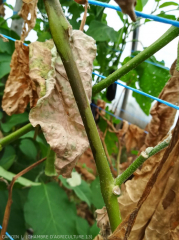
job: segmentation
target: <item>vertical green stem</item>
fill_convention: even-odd
[[[114,180],[111,173],[105,154],[96,126],[91,110],[81,79],[76,63],[74,59],[70,44],[69,38],[69,34],[70,26],[63,13],[59,0],[44,0],[45,5],[48,16],[51,33],[56,46],[64,65],[73,93],[81,115],[88,137],[90,144],[94,157],[99,175],[100,179],[101,190],[108,213],[109,218],[112,231],[114,231],[119,224],[120,224],[121,220],[117,198],[116,196],[112,194],[112,190],[114,185]]]

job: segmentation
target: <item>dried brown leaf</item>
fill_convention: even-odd
[[[87,181],[91,182],[91,181],[95,180],[96,176],[95,178],[94,174],[91,173],[85,168],[79,164],[78,163],[75,167],[76,171],[81,174],[84,180]]]
[[[5,8],[3,2],[4,1],[0,1],[1,2],[0,5],[0,16],[4,17],[5,15]]]
[[[130,17],[132,21],[136,21],[136,16],[134,10],[137,3],[137,1],[135,0],[115,0],[115,1],[121,8],[123,13],[128,14]]]
[[[11,115],[15,113],[23,113],[29,102],[30,100],[30,107],[34,107],[36,103],[38,98],[36,92],[36,86],[31,80],[29,76],[29,48],[23,45],[24,44],[20,41],[16,41],[15,46],[15,50],[13,54],[10,66],[11,67],[11,71],[5,86],[4,94],[2,102],[2,107],[5,112],[9,115]]]
[[[128,130],[125,136],[125,138],[126,148],[128,152],[132,149],[137,148],[135,149],[140,149],[143,145],[145,140],[146,134],[144,130],[139,128],[138,126],[131,124],[130,124],[128,128]]]
[[[178,233],[176,229],[179,224],[179,212],[178,207],[179,193],[179,178],[178,180],[179,168],[179,122],[178,120],[170,146],[147,160],[142,168],[141,172],[135,176],[132,180],[125,183],[126,189],[123,195],[118,198],[119,205],[123,219],[125,219],[122,224],[115,231],[110,237],[109,239],[128,240],[126,239],[133,240],[135,239],[140,240],[169,240]],[[149,167],[147,166],[149,161]],[[154,167],[151,167],[152,163]]]
[[[38,0],[23,0],[22,8],[21,9],[19,13],[18,13],[20,17],[22,17],[24,20],[24,22],[21,36],[21,40],[24,41],[26,37],[27,37],[29,33],[34,27],[36,22],[37,14],[37,4]],[[29,17],[30,15],[30,19],[28,19]]]
[[[145,150],[145,148],[157,145],[162,139],[166,136],[174,122],[175,117],[177,110],[173,108],[159,102],[156,102],[156,103],[152,108],[150,113],[152,116],[151,122],[149,123],[147,127],[147,131],[149,132],[146,137],[145,142],[145,146],[143,146],[142,150]],[[175,69],[176,67],[176,60],[172,65],[170,71],[170,72],[172,76],[171,77],[163,89],[159,96],[160,99],[164,100],[173,104],[179,104],[179,72]]]
[[[98,209],[95,211],[97,214],[96,221],[97,219],[97,225],[100,229],[100,233],[103,238],[106,239],[107,239],[107,238],[111,233],[110,224],[107,212],[106,207],[101,208],[103,209]]]
[[[56,153],[56,159],[55,164],[57,172],[65,177],[69,177],[73,168],[75,165],[79,157],[89,145],[89,144],[80,114],[73,95],[71,87],[69,82],[62,62],[59,56],[57,58],[57,52],[55,46],[52,50],[53,57],[52,61],[52,66],[55,64],[52,71],[49,72],[48,79],[46,79],[44,87],[39,89],[44,89],[46,86],[46,92],[44,96],[38,100],[37,106],[33,108],[30,113],[30,120],[33,126],[40,125],[45,135],[47,141]],[[96,48],[94,40],[80,31],[74,30],[72,33],[72,41],[71,45],[75,60],[81,76],[89,101],[91,97],[92,87],[92,77],[91,77],[94,59],[96,54]],[[33,51],[34,55],[39,49],[41,45],[37,43],[32,47],[38,49]],[[41,70],[35,71],[43,78]],[[30,70],[32,67],[33,62],[30,61]],[[41,69],[40,65],[35,67]],[[48,61],[46,61],[46,65],[48,65]],[[49,54],[47,56],[43,56],[48,58]],[[49,53],[51,52],[49,48]]]
[[[99,234],[93,239],[96,240],[103,240],[103,237]]]
[[[8,42],[10,41],[6,38],[1,34],[0,33],[0,37],[3,41],[4,42]]]

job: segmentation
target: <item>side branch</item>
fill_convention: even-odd
[[[1,152],[2,148],[14,141],[18,139],[20,137],[32,130],[33,130],[33,127],[30,123],[28,124],[16,131],[1,139],[0,140],[0,150]]]
[[[130,71],[136,67],[141,63],[165,46],[179,35],[179,28],[173,26],[167,30],[160,38],[151,45],[144,50],[128,62],[119,69],[117,70],[106,78],[97,84],[93,86],[93,95],[97,94],[99,92],[113,83]]]
[[[169,145],[172,136],[170,134],[165,140],[153,148],[150,147],[148,148],[143,152],[140,155],[123,173],[117,177],[115,181],[115,185],[121,186],[121,184],[125,182],[142,164],[149,158],[157,153]]]

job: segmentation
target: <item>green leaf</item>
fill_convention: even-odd
[[[27,196],[28,190],[26,189],[20,189],[22,190],[17,189],[13,189],[12,195],[12,199],[13,203],[11,206],[11,208],[8,226],[7,231],[12,237],[13,234],[13,238],[18,240],[19,238],[19,236],[24,236],[26,229],[25,221],[23,211],[23,198]],[[0,208],[0,223],[2,223],[4,212],[7,203],[8,197],[8,191],[6,190],[4,191],[0,190],[0,197],[1,201]]]
[[[101,192],[100,186],[99,177],[95,177],[97,178],[91,183],[92,199],[92,203],[95,207],[95,208],[99,209],[103,207],[105,205],[104,202]]]
[[[89,224],[88,223],[85,219],[82,218],[77,216],[76,223],[76,227],[79,235],[83,235],[85,236],[89,234],[90,228]]]
[[[10,146],[6,146],[3,151],[3,155],[0,158],[0,166],[4,168],[6,170],[8,170],[12,165],[15,160],[16,156],[16,155],[15,151],[13,147],[9,145]],[[0,153],[1,155],[1,151]]]
[[[74,187],[73,189],[75,193],[79,198],[80,199],[88,204],[88,206],[91,206],[92,196],[92,192],[88,184],[89,183],[86,183],[83,179],[82,182],[79,186]]]
[[[0,62],[0,78],[4,77],[5,76],[10,73],[10,62]]]
[[[100,230],[97,226],[97,222],[96,221],[90,229],[89,234],[90,235],[91,234],[93,238],[93,239],[99,234]]]
[[[101,22],[95,20],[91,22],[88,30],[86,34],[92,37],[97,41],[116,41],[118,36],[118,33],[112,28]]]
[[[44,31],[39,32],[37,34],[39,43],[40,42],[45,42],[47,40],[51,39],[52,37],[50,33],[51,32]]]
[[[37,156],[37,149],[34,142],[30,139],[23,139],[20,141],[20,145],[19,147],[21,151],[27,158],[32,159],[34,160],[32,161],[35,161]]]
[[[158,16],[164,18],[171,19],[172,20],[176,20],[177,19],[175,15],[164,14],[166,13],[162,11],[161,13],[156,16]]]
[[[142,11],[144,6],[145,6],[148,1],[149,0],[137,0],[137,4],[135,8],[135,10],[140,11]]]
[[[170,5],[175,6],[179,6],[179,4],[175,2],[169,1],[170,2],[166,2],[160,5],[159,8],[167,7],[168,6],[172,6]]]
[[[42,184],[41,186],[33,187],[29,190],[28,199],[24,207],[24,213],[27,224],[31,226],[34,232],[34,235],[48,235],[50,239],[50,235],[69,235],[67,234],[73,235],[77,234],[76,223],[77,217],[75,204],[69,201],[67,196],[65,192],[57,183],[52,182],[47,184]]]
[[[118,139],[115,133],[110,132],[108,131],[105,138],[105,141],[109,155],[116,154],[118,153],[118,149],[116,145],[117,142],[118,144]]]
[[[0,63],[3,62],[11,62],[11,55],[10,55],[6,53],[0,53]]]
[[[26,187],[32,186],[36,186],[41,185],[40,183],[36,183],[29,180],[23,177],[19,177],[16,181],[15,183],[18,183]],[[7,171],[0,166],[0,177],[2,177],[8,180],[8,181],[12,181],[13,177],[17,174],[15,174],[11,172]]]
[[[64,186],[68,189],[70,189],[74,190],[74,191],[78,198],[87,203],[89,207],[90,205],[91,207],[92,196],[92,192],[88,183],[86,183],[83,179],[80,185],[73,187],[68,184],[66,179],[64,178],[60,175],[59,178]]]
[[[29,113],[25,112],[22,114],[15,114],[10,117],[9,118],[6,122],[7,123],[1,123],[1,127],[4,132],[8,132],[11,131],[12,128],[20,124],[27,123],[28,121],[28,114]]]

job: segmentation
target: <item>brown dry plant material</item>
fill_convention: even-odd
[[[37,15],[37,4],[38,0],[23,0],[22,8],[21,9],[19,13],[18,13],[20,17],[22,17],[24,20],[24,22],[21,37],[21,39],[23,42],[28,35],[31,30],[35,27]],[[30,16],[30,19],[27,18]]]
[[[125,136],[125,142],[126,148],[128,152],[132,149],[139,149],[143,146],[146,136],[146,134],[144,130],[139,128],[138,126],[131,124],[130,124],[128,128],[127,132]]]
[[[98,209],[95,211],[97,214],[96,221],[97,219],[97,225],[100,229],[100,233],[103,238],[106,239],[107,239],[107,238],[111,233],[110,224],[107,212],[106,207],[101,208],[103,209]]]
[[[47,141],[56,153],[56,157],[55,166],[58,173],[66,177],[70,177],[71,172],[79,157],[86,149],[89,145],[87,137],[80,114],[73,95],[71,87],[69,82],[62,62],[57,53],[55,46],[51,51],[49,47],[49,53],[52,52],[51,62],[53,69],[48,74],[48,79],[46,79],[45,84],[41,89],[46,89],[45,94],[38,101],[36,107],[33,108],[30,113],[30,121],[34,127],[40,125]],[[93,61],[96,55],[96,50],[95,41],[90,37],[78,30],[74,30],[72,33],[72,41],[71,45],[75,60],[78,68],[89,100],[91,99],[92,87],[92,76]],[[32,46],[38,48],[38,52],[41,45],[41,43]],[[42,78],[41,71],[36,70],[40,77]],[[31,61],[30,70],[33,63]],[[40,64],[37,68],[41,68]],[[44,57],[50,56],[48,54]],[[34,55],[36,51],[34,49]]]
[[[5,112],[9,115],[11,115],[15,113],[23,113],[29,102],[30,100],[30,107],[34,107],[37,101],[36,86],[31,80],[29,76],[29,49],[28,47],[23,45],[24,44],[20,41],[16,41],[15,44],[15,50],[12,56],[11,65],[10,63],[11,71],[5,86],[4,94],[2,102],[2,107]]]
[[[119,5],[122,10],[122,12],[129,15],[132,21],[136,21],[136,16],[134,10],[137,3],[137,1],[135,0],[115,0],[115,2]]]
[[[179,178],[178,180],[179,168],[179,120],[174,132],[172,140],[168,148],[163,150],[150,158],[145,162],[141,170],[139,170],[133,179],[125,183],[126,191],[118,199],[122,217],[124,220],[110,237],[109,240],[135,240],[133,239],[142,240],[168,240],[175,239],[178,233],[179,217],[179,210],[178,206],[179,194]]]
[[[0,0],[0,16],[4,17],[5,15],[5,8],[3,2],[3,0]]]
[[[142,150],[145,150],[145,148],[157,145],[167,134],[169,131],[174,121],[177,110],[173,108],[159,102],[157,102],[152,108],[150,113],[152,116],[151,122],[147,125],[147,130],[149,133],[146,138],[145,140],[145,144],[142,148]],[[176,69],[176,60],[172,65],[170,71],[171,75],[172,75],[168,82],[166,84],[159,96],[160,99],[164,100],[173,104],[179,104],[179,73]]]

